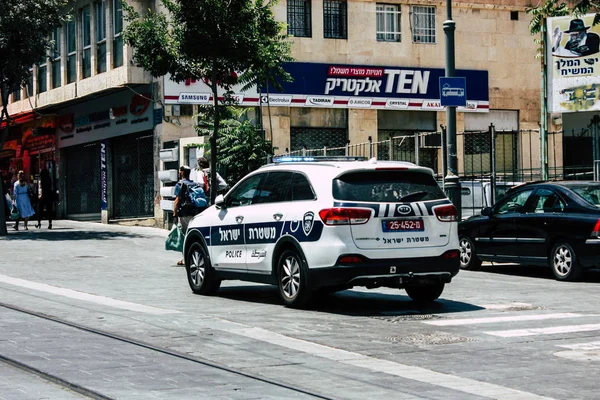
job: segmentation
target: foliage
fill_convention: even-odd
[[[11,92],[20,88],[26,83],[30,73],[30,68],[45,57],[52,43],[50,39],[52,31],[68,18],[67,5],[69,0],[0,0],[0,102],[2,106],[2,111],[0,115],[0,124],[6,122],[5,128],[0,128],[0,150],[2,150],[8,134],[8,128],[6,128],[10,123],[10,116],[7,109],[9,96]],[[0,208],[0,235],[6,235],[6,217],[3,204]],[[0,192],[4,198],[2,187],[2,179],[0,179]]]
[[[148,11],[143,17],[129,5],[124,5],[125,18],[129,23],[124,33],[125,40],[136,50],[133,57],[134,62],[148,71],[156,78],[168,74],[178,83],[188,79],[204,80],[210,87],[213,97],[213,132],[210,138],[211,150],[211,167],[216,170],[217,142],[220,121],[224,118],[222,109],[234,102],[230,95],[219,103],[218,86],[229,92],[235,84],[240,82],[238,73],[244,76],[243,84],[266,82],[276,83],[278,79],[290,79],[280,64],[290,60],[290,45],[285,42],[286,38],[283,34],[283,24],[276,21],[271,9],[275,2],[268,0],[160,0],[167,13]],[[212,174],[212,185],[216,187],[216,174]]]
[[[529,25],[529,30],[531,35],[536,36],[543,33],[547,18],[552,17],[565,16],[571,14],[571,12],[567,4],[562,0],[547,0],[541,5],[527,8],[526,13],[533,15]],[[536,58],[542,58],[544,49],[543,48],[543,40],[537,37],[533,41],[540,46],[537,50]]]
[[[273,156],[274,152],[271,142],[264,140],[259,129],[255,126],[248,119],[244,119],[248,110],[249,109],[228,107],[230,118],[224,119],[221,123],[220,135],[218,140],[219,156],[219,169],[224,169],[226,172],[226,179],[231,187],[248,173],[265,164],[268,159]],[[199,134],[210,134],[213,128],[209,120],[204,122],[198,129]],[[206,148],[206,152],[210,152],[210,148]]]

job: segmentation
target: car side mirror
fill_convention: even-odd
[[[492,208],[488,207],[484,207],[481,212],[481,215],[486,216],[491,216],[492,214]]]
[[[225,208],[224,196],[221,194],[219,194],[215,199],[215,206],[220,209],[221,208]]]

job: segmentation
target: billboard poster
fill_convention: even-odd
[[[594,14],[589,14],[579,17],[570,16],[549,18],[547,23],[548,63],[547,67],[548,81],[548,101],[549,111],[559,113],[600,110],[600,25],[593,26]]]
[[[294,81],[282,83],[282,92],[257,88],[243,92],[237,87],[232,88],[239,105],[246,106],[268,105],[275,106],[338,108],[350,108],[404,110],[444,110],[440,96],[439,78],[445,75],[444,69],[401,66],[348,65],[350,64],[293,62],[284,64],[284,68],[292,77]],[[165,81],[165,104],[208,104],[213,101],[209,86],[205,82],[188,80],[180,83],[173,82],[167,75]],[[457,70],[455,75],[466,78],[466,106],[456,108],[460,111],[489,112],[489,100],[488,72],[483,70]]]

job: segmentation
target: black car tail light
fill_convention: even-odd
[[[600,237],[600,219],[598,219],[591,234],[591,236],[593,236]]]

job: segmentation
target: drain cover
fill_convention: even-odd
[[[398,342],[420,346],[427,345],[442,345],[475,341],[473,339],[442,332],[438,332],[434,333],[422,333],[405,336],[399,336],[387,337],[386,339],[393,342]]]
[[[73,258],[83,259],[100,258],[104,258],[104,256],[96,255],[82,255],[78,256],[73,256]]]
[[[440,317],[430,314],[416,314],[409,313],[405,314],[397,315],[393,315],[373,316],[372,318],[389,322],[396,323],[406,321],[418,321],[435,319],[439,319]]]

